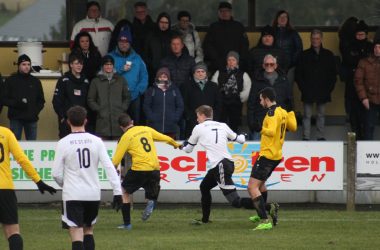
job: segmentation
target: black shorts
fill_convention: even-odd
[[[96,221],[99,209],[100,201],[83,201],[72,200],[68,201],[62,201],[62,228],[67,229],[71,227],[89,227],[96,223]]]
[[[264,157],[265,156],[260,156],[256,161],[253,167],[252,166],[251,177],[262,181],[266,181],[271,175],[273,171],[281,161],[282,160],[271,160]]]
[[[5,224],[18,224],[18,219],[17,202],[17,198],[15,194],[15,191],[11,189],[0,189],[0,223]]]
[[[235,185],[232,179],[232,176],[234,172],[234,162],[231,161],[225,158],[221,161],[213,168],[208,171],[205,177],[202,181],[200,185],[201,185],[201,189],[204,189],[209,190],[216,186],[219,186],[223,193],[225,194],[236,189]]]
[[[126,174],[124,179],[122,183],[122,186],[128,194],[132,194],[139,189],[142,188],[145,190],[145,195],[147,199],[157,200],[160,189],[160,170],[148,171],[137,171],[129,169]]]

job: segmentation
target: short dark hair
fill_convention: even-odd
[[[171,37],[170,40],[171,43],[174,39],[180,39],[183,44],[184,42],[183,38],[179,33],[175,32],[174,33]]]
[[[93,6],[97,6],[99,10],[101,10],[100,5],[97,1],[91,1],[87,3],[86,8],[88,12],[89,8]]]
[[[276,101],[276,94],[275,90],[271,87],[267,87],[263,89],[259,92],[259,95],[263,96],[261,97],[263,98],[268,98],[271,102]]]
[[[83,64],[83,56],[81,54],[75,53],[71,53],[69,56],[69,64],[70,64],[77,60],[82,64]]]
[[[134,8],[139,7],[143,7],[147,8],[147,6],[146,2],[139,1],[134,4]]]
[[[68,120],[72,126],[77,126],[75,127],[83,126],[86,118],[87,116],[87,112],[85,108],[81,106],[77,105],[68,109],[67,114]]]
[[[191,20],[191,15],[188,11],[184,10],[180,11],[179,11],[177,15],[177,20],[179,20],[183,17],[188,17],[190,22]]]
[[[131,118],[128,114],[123,113],[119,116],[118,121],[119,126],[124,127],[126,127],[132,123],[132,119]]]
[[[198,107],[195,111],[197,113],[205,115],[208,118],[213,118],[213,108],[210,106],[206,105],[202,105]]]

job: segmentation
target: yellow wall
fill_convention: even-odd
[[[57,79],[42,79],[46,102],[45,107],[41,113],[38,131],[38,140],[54,140],[58,138],[57,119],[51,104],[53,93]],[[344,108],[344,83],[338,81],[332,95],[332,102],[327,105],[327,115],[345,115]],[[17,61],[17,53],[14,52],[15,48],[8,47],[6,48],[0,48],[0,54],[2,59],[0,61],[0,71],[4,77],[16,71],[16,66],[12,64]],[[53,70],[57,70],[60,68],[58,60],[62,58],[62,53],[69,53],[69,48],[43,48],[47,50],[43,55],[43,59],[44,67]],[[337,32],[325,32],[323,44],[325,48],[332,50],[335,55],[339,55]],[[295,105],[295,111],[302,111],[302,104],[300,101],[300,93],[295,83],[294,87]],[[250,47],[254,47],[257,43],[260,34],[256,32],[252,32],[248,34],[250,42]],[[303,42],[304,48],[310,47],[309,32],[300,33]],[[3,125],[8,126],[9,122],[5,115],[7,110],[5,106],[0,116],[0,124]],[[205,33],[201,33],[201,38],[203,39]],[[374,36],[370,33],[370,37]]]

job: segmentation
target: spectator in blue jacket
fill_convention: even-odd
[[[132,36],[130,30],[125,25],[125,28],[121,30],[118,39],[118,44],[116,49],[109,53],[114,58],[115,64],[115,69],[118,74],[122,76],[127,80],[129,91],[131,95],[131,101],[130,105],[128,109],[128,113],[132,118],[134,120],[134,124],[141,124],[141,98],[146,90],[148,86],[148,73],[145,64],[140,56],[135,52],[131,46],[132,42]]]
[[[179,120],[182,116],[184,108],[183,98],[182,97],[178,87],[172,83],[170,76],[170,72],[168,68],[162,66],[157,72],[154,84],[147,90],[145,94],[143,107],[147,122],[147,124],[156,130],[175,139]]]

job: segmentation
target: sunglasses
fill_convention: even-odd
[[[264,66],[267,67],[274,67],[275,65],[275,63],[264,63]]]

